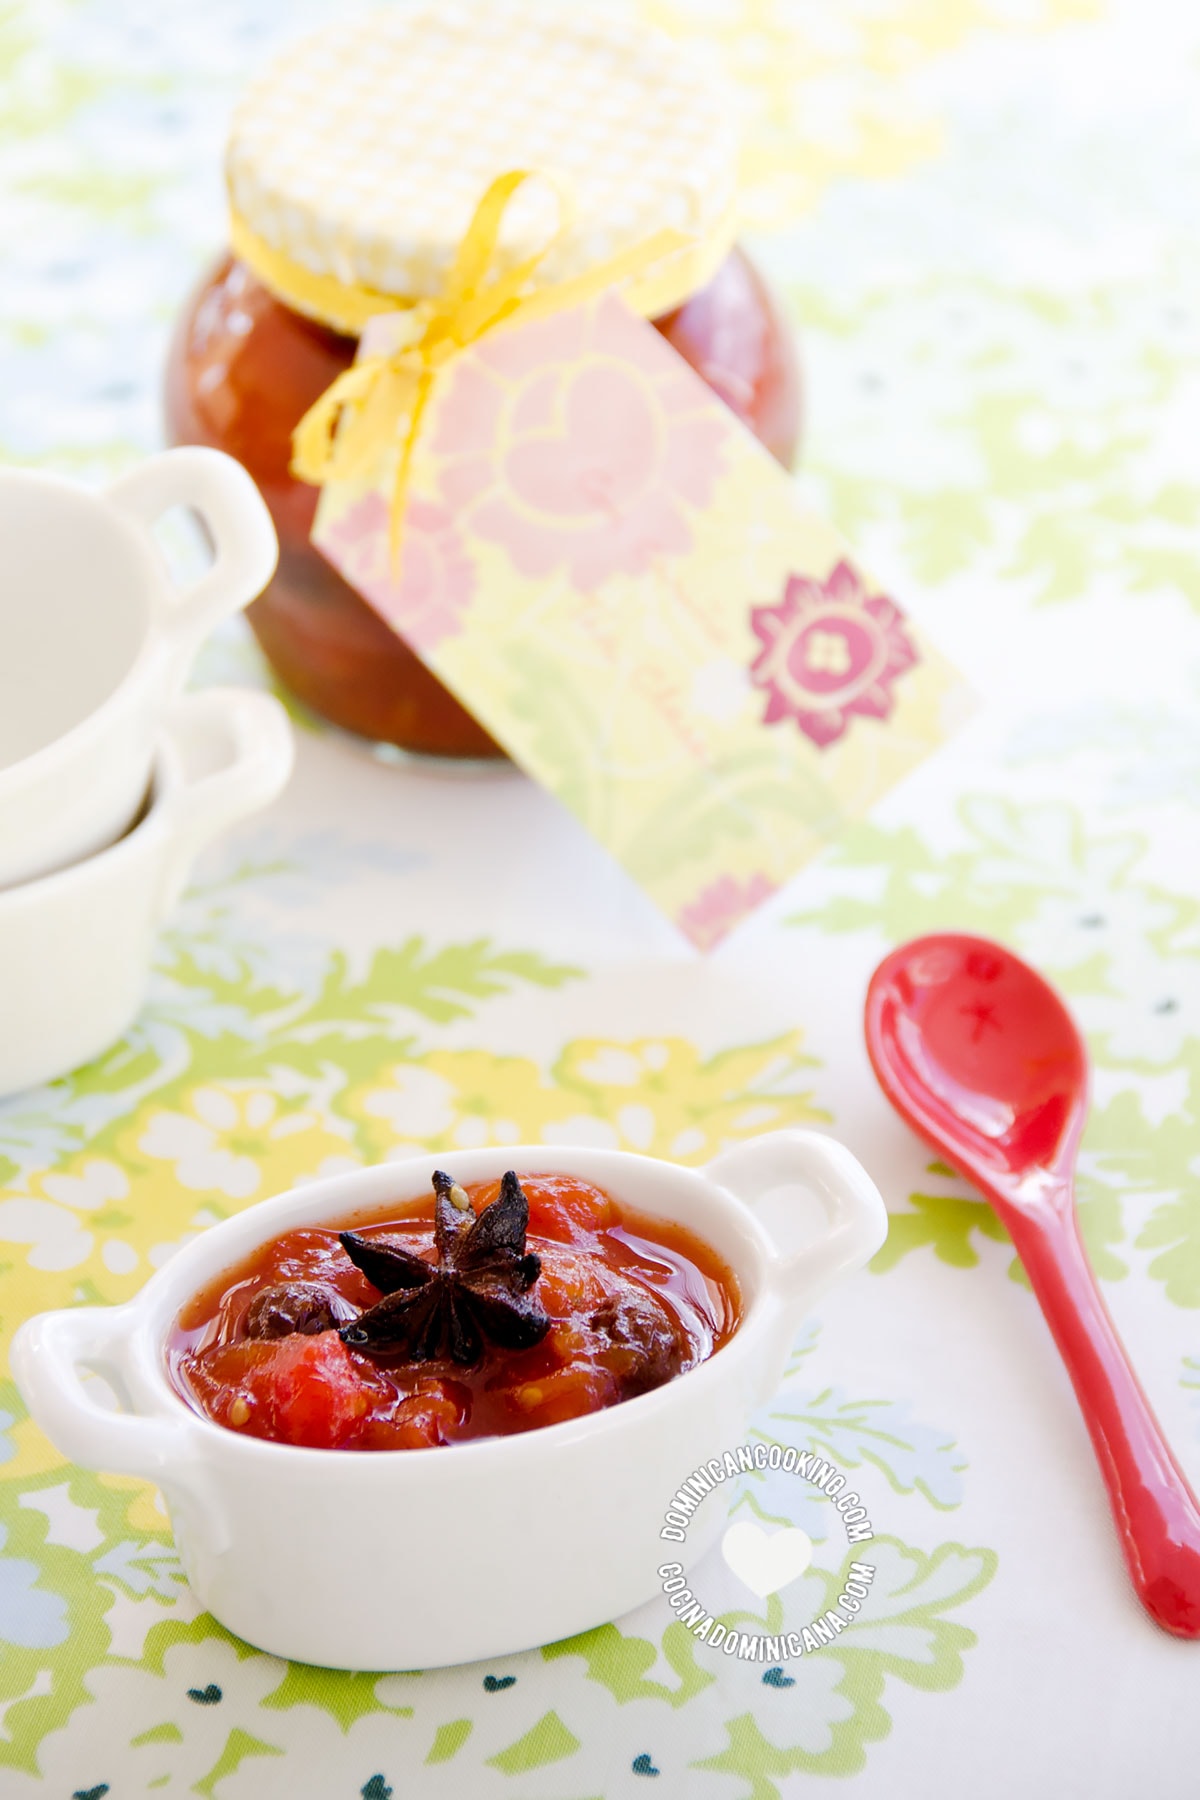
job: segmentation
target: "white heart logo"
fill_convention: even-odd
[[[751,1520],[745,1520],[729,1526],[722,1541],[722,1553],[733,1574],[758,1597],[764,1599],[788,1586],[808,1568],[812,1555],[812,1541],[801,1528],[785,1528],[769,1534]]]

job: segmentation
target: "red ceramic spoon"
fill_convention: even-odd
[[[1179,1637],[1200,1638],[1200,1509],[1134,1374],[1097,1287],[1078,1233],[1073,1192],[1074,1163],[1086,1113],[1088,1061],[1080,1033],[1053,988],[1012,953],[986,939],[939,933],[903,945],[884,960],[871,980],[866,1003],[866,1045],[880,1085],[901,1116],[986,1195],[1009,1231],[1066,1366],[1093,1442],[1134,1586],[1154,1621]]]

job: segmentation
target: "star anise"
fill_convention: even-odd
[[[465,1367],[479,1361],[487,1344],[511,1350],[527,1349],[542,1341],[552,1322],[527,1295],[542,1270],[539,1256],[526,1250],[529,1205],[514,1171],[503,1176],[498,1197],[475,1216],[465,1193],[448,1174],[434,1172],[436,1264],[391,1241],[344,1231],[339,1238],[349,1257],[384,1297],[340,1330],[341,1341],[356,1350],[401,1356],[411,1362],[449,1360]]]

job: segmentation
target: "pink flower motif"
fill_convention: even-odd
[[[687,937],[702,950],[710,949],[747,915],[776,891],[776,884],[760,870],[742,880],[727,873],[704,888],[697,897],[680,910],[676,921]]]
[[[388,505],[381,494],[373,492],[348,510],[327,532],[325,542],[330,558],[349,582],[419,655],[432,652],[444,638],[455,633],[475,588],[475,570],[458,537],[453,518],[445,508],[416,497],[408,502],[402,537],[398,581],[390,550]]]
[[[751,680],[769,696],[762,723],[773,724],[790,718],[819,749],[826,749],[844,736],[852,714],[887,720],[894,704],[891,690],[896,680],[920,659],[905,629],[904,616],[891,600],[881,595],[869,596],[857,570],[843,559],[824,584],[802,577],[789,577],[780,603],[751,610],[751,625],[762,647],[751,667]]]
[[[706,506],[719,472],[725,424],[700,381],[654,331],[608,294],[597,302],[489,336],[445,376],[431,436],[431,448],[444,459],[440,476],[441,496],[483,538],[502,545],[521,574],[538,579],[564,569],[575,585],[589,590],[615,574],[643,574],[657,557],[684,555],[693,541],[688,509]]]

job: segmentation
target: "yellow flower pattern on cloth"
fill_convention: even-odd
[[[177,1182],[186,1189],[243,1201],[282,1189],[299,1179],[332,1175],[359,1163],[343,1135],[335,1134],[315,1111],[282,1107],[277,1096],[265,1088],[240,1089],[212,1084],[193,1089],[176,1110],[151,1111],[136,1141],[136,1148],[149,1162],[170,1164]]]
[[[0,1349],[24,1315],[86,1299],[112,1304],[128,1298],[192,1235],[251,1201],[282,1191],[296,1182],[360,1164],[350,1125],[322,1118],[313,1110],[286,1107],[275,1095],[257,1086],[208,1083],[185,1089],[176,1106],[146,1101],[118,1131],[115,1156],[79,1154],[0,1189]],[[3,1305],[4,1281],[16,1281],[19,1304]]]
[[[1045,32],[1101,14],[1102,0],[1031,0],[1019,7],[1001,8],[987,0],[880,0],[880,4],[815,7],[787,4],[787,0],[733,0],[730,4],[697,6],[694,0],[641,0],[641,17],[713,55],[742,91],[741,215],[748,229],[789,232],[799,216],[812,213],[836,181],[895,181],[939,156],[946,149],[943,119],[917,78],[940,57],[986,32],[1015,36]]]
[[[814,1104],[806,1076],[813,1063],[801,1052],[799,1032],[706,1058],[692,1044],[680,1038],[621,1041],[582,1038],[569,1043],[548,1072],[524,1057],[496,1057],[474,1051],[435,1051],[415,1060],[396,1061],[380,1073],[383,1077],[347,1094],[346,1109],[359,1121],[372,1158],[404,1155],[421,1148],[439,1152],[515,1143],[576,1144],[631,1150],[693,1164],[704,1163],[729,1142],[766,1130],[821,1120],[825,1116]]]
[[[122,1223],[126,1215],[117,1211],[117,1203],[129,1199],[129,1178],[118,1164],[106,1159],[88,1158],[76,1165],[36,1176],[25,1193],[12,1193],[0,1200],[0,1243],[28,1246],[27,1260],[31,1268],[58,1272],[75,1269],[87,1260],[97,1242],[98,1228],[115,1215]],[[101,1254],[106,1267],[113,1273],[130,1273],[140,1260],[132,1246],[118,1237],[104,1238]]]

